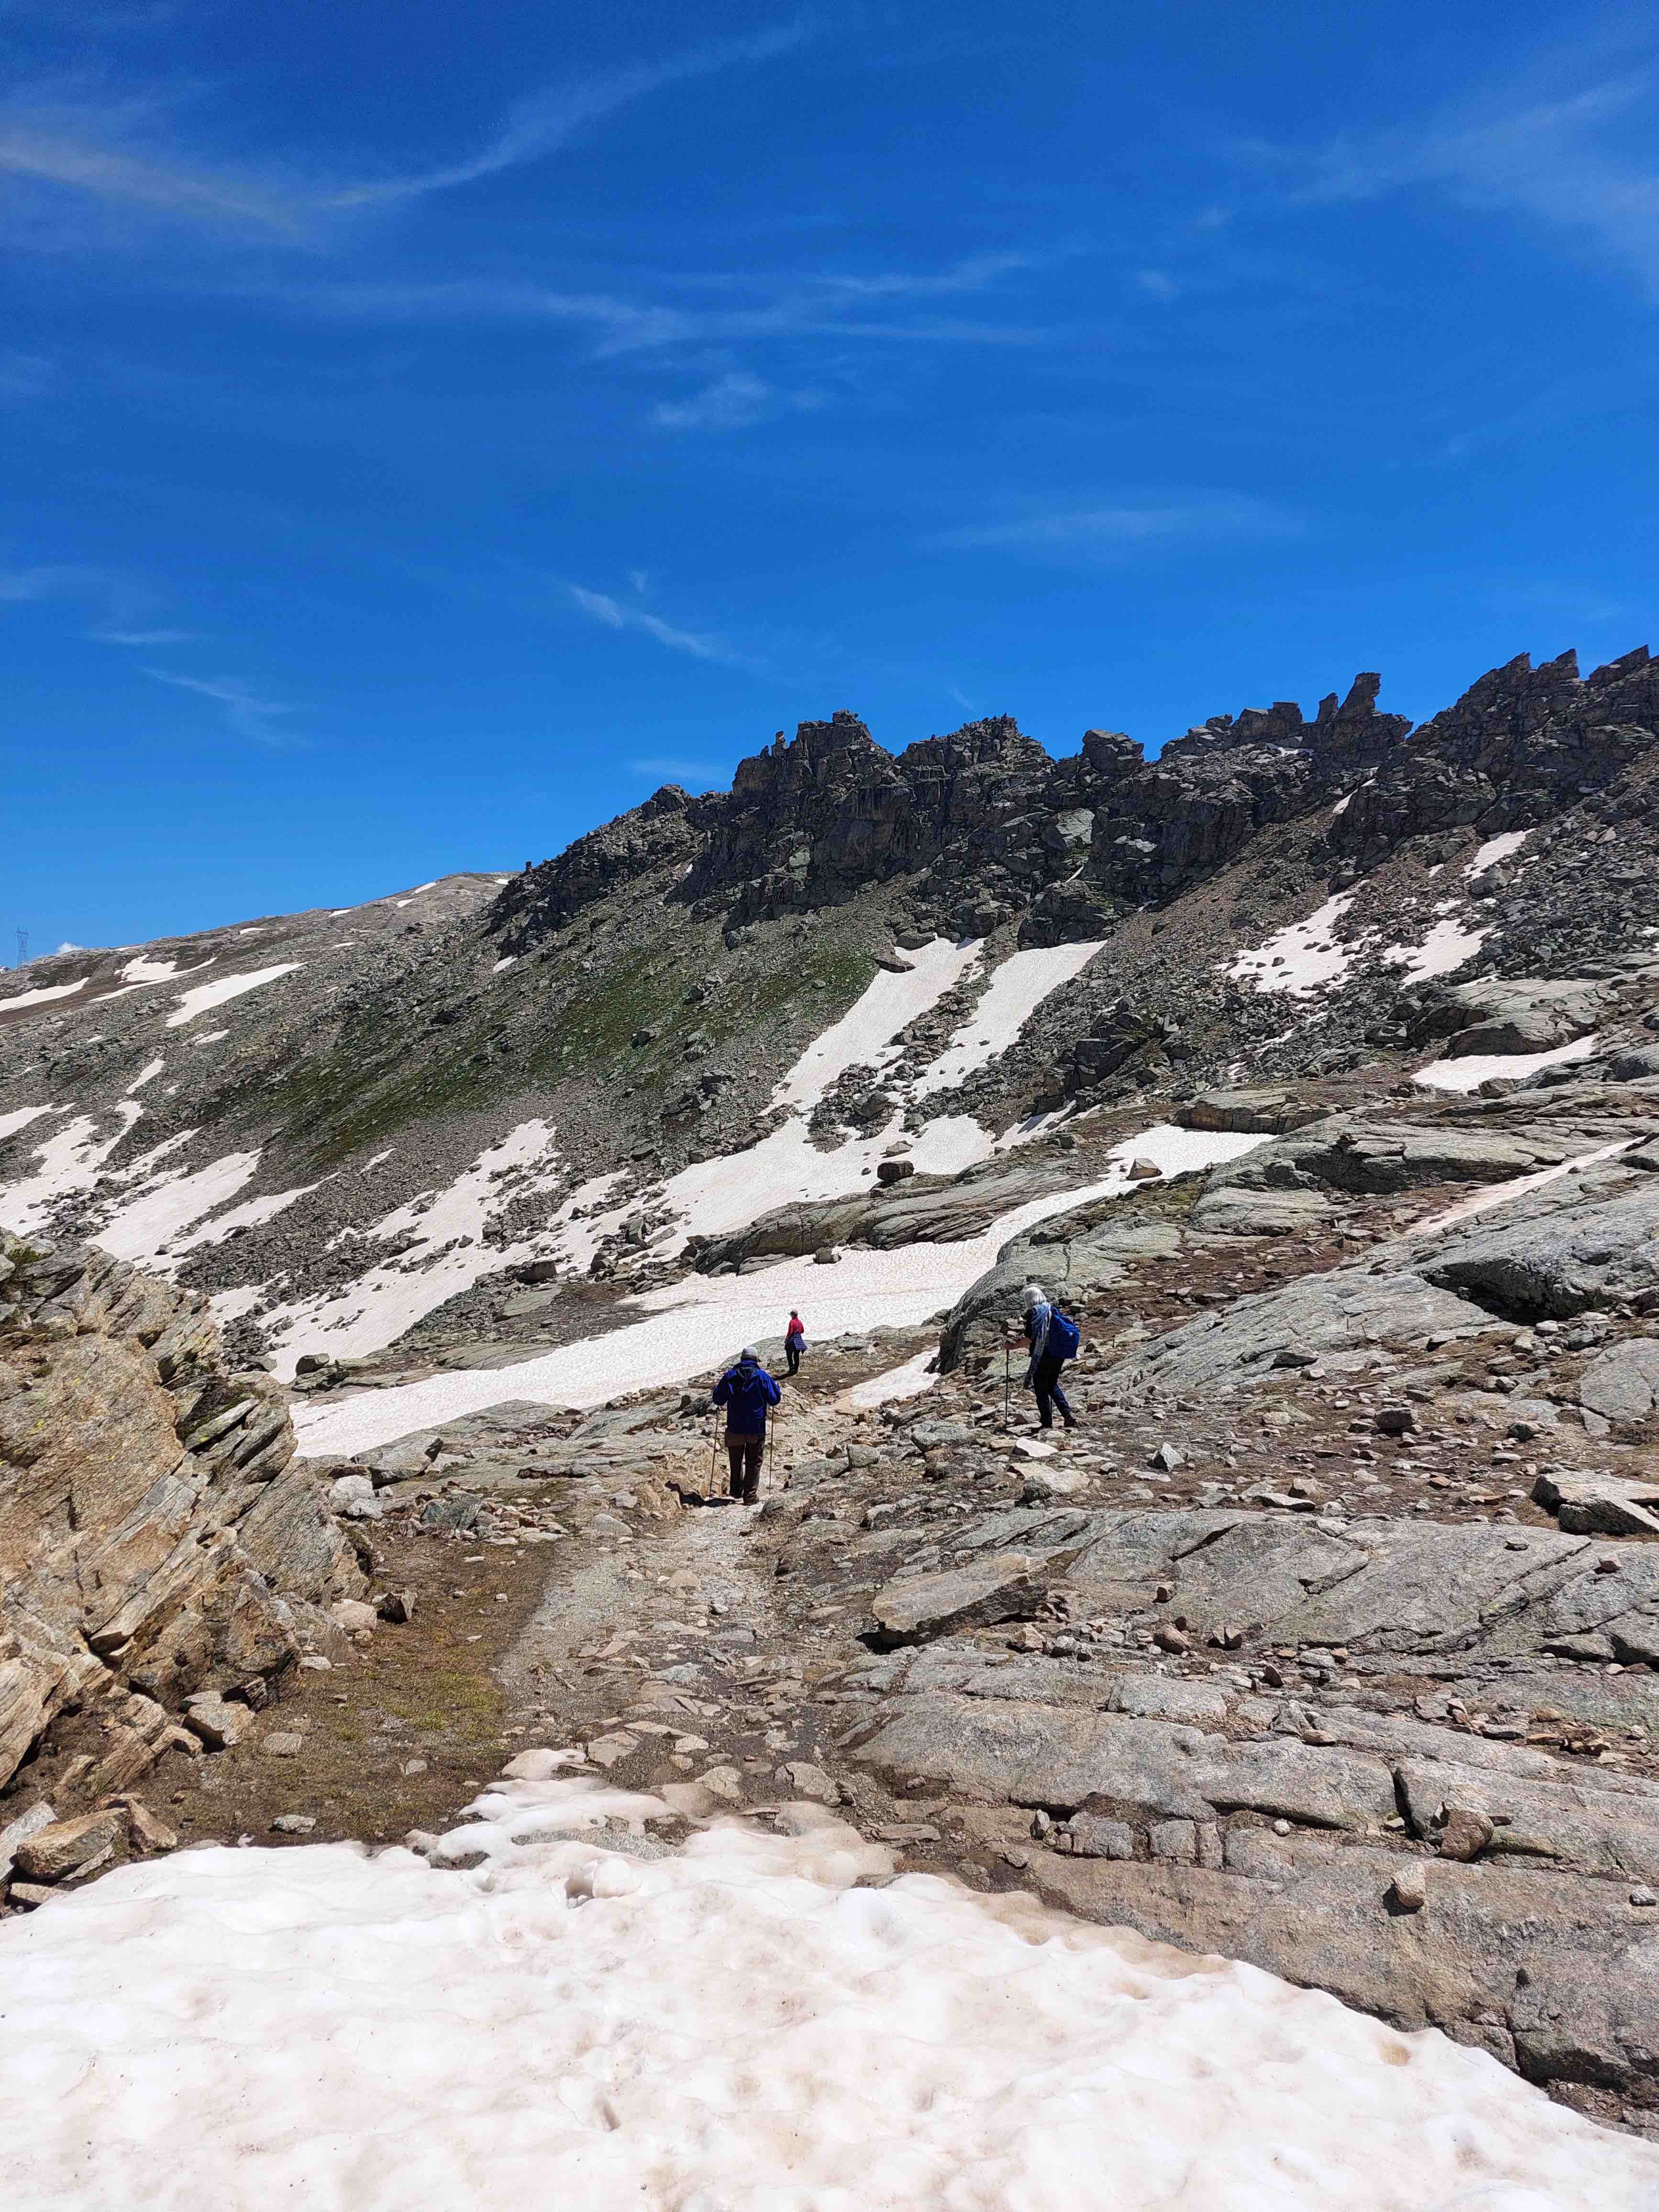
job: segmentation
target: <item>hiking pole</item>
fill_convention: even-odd
[[[1005,1431],[1008,1431],[1011,1422],[1011,1346],[1005,1338]]]

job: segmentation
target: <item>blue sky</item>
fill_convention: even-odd
[[[485,0],[1,0],[0,629],[6,667],[0,789],[0,945],[125,942],[544,855],[669,779],[708,786],[782,726],[850,706],[891,746],[1003,710],[1059,753],[1097,724],[1158,744],[1210,713],[1341,687],[1359,666],[1382,669],[1385,706],[1426,714],[1494,661],[1577,645],[1588,665],[1651,636],[1659,222],[1659,10],[1528,4],[1060,5],[533,5]]]

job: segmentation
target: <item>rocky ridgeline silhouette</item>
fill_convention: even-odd
[[[1659,730],[1659,672],[1644,646],[1581,678],[1572,652],[1534,668],[1526,654],[1483,677],[1454,705],[1413,730],[1408,718],[1376,710],[1381,677],[1362,672],[1344,697],[1325,696],[1310,722],[1294,702],[1209,719],[1148,760],[1125,734],[1090,729],[1077,756],[1054,760],[1007,715],[986,718],[890,754],[850,711],[810,722],[739,764],[730,792],[693,797],[672,785],[514,880],[500,896],[494,918],[510,945],[526,950],[628,881],[682,862],[673,898],[734,925],[838,903],[898,876],[910,877],[916,925],[981,933],[1012,919],[1027,946],[1094,936],[1127,909],[1166,902],[1234,859],[1261,829],[1347,793],[1326,836],[1334,863],[1352,871],[1376,865],[1407,837],[1460,827],[1523,828],[1613,781]]]

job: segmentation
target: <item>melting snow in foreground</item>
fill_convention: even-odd
[[[1494,1078],[1524,1078],[1548,1066],[1572,1062],[1592,1056],[1598,1041],[1593,1034],[1565,1045],[1534,1054],[1472,1055],[1434,1061],[1415,1071],[1411,1080],[1419,1085],[1455,1092],[1470,1092],[1484,1081]]]
[[[1407,2036],[1246,1965],[1188,1956],[1047,1911],[1029,1897],[981,1898],[927,1875],[891,1880],[888,1855],[816,1806],[784,1808],[776,1834],[728,1820],[655,1861],[606,1848],[605,1818],[637,1826],[664,1803],[555,1777],[558,1754],[527,1753],[436,1850],[489,1854],[471,1872],[432,1866],[404,1848],[206,1849],[128,1868],[0,1931],[0,2068],[13,2092],[0,2168],[9,2212],[201,2212],[308,2203],[368,2212],[540,2212],[552,2205],[596,2212],[1643,2212],[1659,2190],[1659,2153],[1596,2127],[1433,2030]]]
[[[820,1340],[880,1326],[915,1327],[949,1308],[995,1261],[1006,1241],[1052,1215],[1132,1189],[1127,1170],[1134,1157],[1148,1157],[1170,1176],[1234,1158],[1267,1139],[1258,1136],[1189,1131],[1159,1124],[1116,1147],[1109,1175],[1081,1188],[1057,1189],[1001,1217],[981,1237],[946,1243],[921,1243],[892,1249],[847,1251],[833,1269],[793,1258],[745,1275],[689,1278],[629,1302],[649,1318],[508,1367],[448,1370],[427,1380],[293,1410],[304,1452],[346,1455],[511,1400],[579,1407],[599,1406],[617,1395],[680,1382],[720,1363],[754,1337],[781,1334],[792,1303],[799,1306],[811,1337]]]

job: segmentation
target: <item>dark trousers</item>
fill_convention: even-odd
[[[797,1344],[787,1341],[785,1346],[788,1375],[794,1376],[799,1372],[801,1360],[801,1347]]]
[[[764,1436],[744,1437],[727,1432],[726,1440],[730,1468],[729,1496],[747,1504],[757,1503],[764,1449]]]
[[[1073,1418],[1068,1401],[1060,1385],[1060,1377],[1064,1362],[1058,1354],[1047,1354],[1035,1362],[1032,1371],[1032,1387],[1035,1392],[1041,1425],[1046,1429],[1052,1425],[1053,1410],[1057,1406],[1067,1426],[1072,1425]]]

